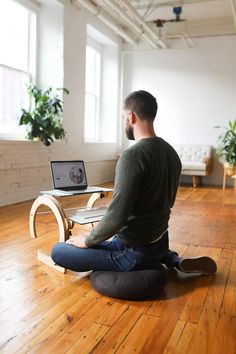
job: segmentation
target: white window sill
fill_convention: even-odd
[[[11,134],[5,133],[7,134],[1,134],[0,132],[0,141],[27,141],[29,140],[25,138],[25,134]]]
[[[4,134],[0,134],[0,144],[12,144],[23,143],[27,143],[42,144],[42,146],[46,146],[39,140],[30,140],[25,138],[25,136],[23,136],[15,134],[10,135]],[[67,140],[54,140],[54,142],[50,145],[57,144],[67,144]]]
[[[89,144],[106,144],[107,145],[108,144],[115,145],[118,143],[116,142],[99,141],[84,141],[83,143],[84,145]]]

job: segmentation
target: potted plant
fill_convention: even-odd
[[[43,142],[44,145],[49,146],[56,139],[61,139],[65,136],[65,132],[62,126],[63,100],[59,96],[60,93],[67,94],[70,92],[65,88],[62,88],[54,90],[51,88],[45,91],[39,89],[34,85],[29,85],[27,89],[30,99],[31,106],[29,110],[22,109],[21,114],[19,118],[19,125],[27,125],[27,134],[26,138],[30,140],[38,139]]]
[[[224,166],[226,170],[227,175],[230,176],[234,175],[236,170],[236,119],[234,120],[229,122],[229,123],[228,127],[223,127],[225,128],[225,132],[221,134],[218,138],[218,146],[216,151],[218,156],[222,158],[224,161]],[[220,128],[218,125],[216,128]]]

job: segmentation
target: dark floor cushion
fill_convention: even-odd
[[[139,270],[127,272],[103,271],[93,271],[90,276],[91,283],[94,289],[98,292],[102,294],[110,297],[133,300],[141,300],[153,298],[157,298],[165,286],[167,282],[167,272],[164,267],[160,267],[160,269]]]

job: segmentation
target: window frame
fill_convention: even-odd
[[[101,103],[102,83],[102,65],[103,61],[102,44],[96,41],[90,37],[87,37],[85,52],[85,57],[86,55],[87,47],[90,47],[100,54],[100,68],[99,89],[99,95],[97,98],[96,94],[89,92],[86,91],[86,76],[85,79],[85,103],[86,101],[86,96],[87,94],[91,94],[95,96],[96,100],[96,106],[98,103],[98,109],[96,110],[95,125],[96,125],[95,132],[95,138],[94,140],[90,140],[86,139],[85,132],[85,118],[86,120],[85,113],[85,108],[84,111],[84,128],[83,141],[85,144],[94,143],[98,143],[103,142],[99,139],[101,139],[101,135],[99,127],[100,119],[101,107]],[[85,70],[86,68],[86,64],[87,64],[85,59]]]
[[[86,31],[86,45],[90,41],[97,43],[102,48],[101,65],[101,89],[100,100],[99,127],[97,130],[97,136],[96,141],[88,141],[85,138],[85,134],[83,134],[82,143],[85,144],[96,145],[101,145],[114,147],[119,143],[120,136],[119,129],[120,124],[119,120],[120,112],[119,104],[121,95],[120,87],[121,59],[121,43],[116,36],[111,36],[111,33],[100,26],[89,19],[87,22]],[[85,123],[85,111],[84,113],[84,125]],[[112,113],[112,119],[110,118]],[[86,66],[86,59],[85,64]]]
[[[19,73],[23,73],[27,75],[29,79],[29,83],[35,83],[37,79],[38,54],[38,17],[39,13],[40,5],[34,2],[34,3],[28,0],[17,0],[16,3],[24,8],[28,11],[28,34],[27,57],[27,67],[28,71],[24,71],[15,67],[0,63],[0,66],[12,70],[16,71]],[[0,141],[10,140],[19,141],[23,140],[26,141],[27,139],[25,138],[26,132],[22,133],[15,133],[17,132],[9,133],[10,132],[5,133],[0,131]],[[35,41],[34,48],[32,48],[32,33],[34,32]],[[32,16],[35,16],[35,26],[33,29],[31,28],[32,24]]]

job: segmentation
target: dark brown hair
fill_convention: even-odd
[[[145,120],[154,120],[156,115],[158,106],[157,103],[156,98],[146,91],[142,90],[138,90],[140,91],[135,91],[131,93],[127,96],[125,100],[124,107],[125,109],[129,109],[137,115],[140,119]]]

